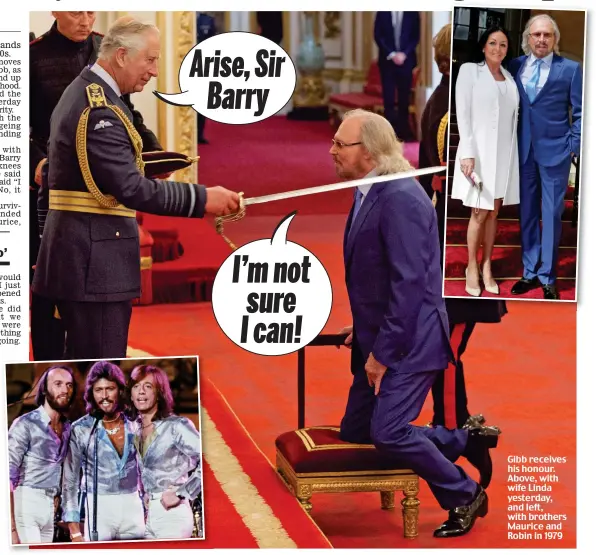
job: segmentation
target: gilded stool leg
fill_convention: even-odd
[[[418,481],[408,484],[408,485],[404,491],[405,498],[401,501],[403,509],[404,538],[414,538],[418,536],[418,524],[419,508],[420,502],[417,498],[419,491]]]
[[[395,508],[395,491],[380,491],[381,499],[381,508],[384,510],[391,510]]]
[[[310,501],[312,494],[312,487],[308,484],[302,484],[298,486],[297,497],[304,509],[309,513],[312,509],[312,505]]]

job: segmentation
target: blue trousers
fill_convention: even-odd
[[[554,284],[556,280],[558,252],[561,235],[565,193],[567,189],[571,163],[570,156],[555,167],[546,167],[537,163],[534,158],[533,147],[531,146],[526,162],[520,167],[520,216],[522,255],[524,269],[523,278],[530,279],[537,277],[543,285]],[[539,225],[542,218],[542,231]]]
[[[352,353],[353,382],[350,390],[345,414],[342,420],[340,436],[342,440],[357,443],[373,443],[380,452],[405,468],[409,468],[426,481],[441,507],[446,510],[470,504],[475,498],[477,485],[454,461],[463,453],[467,442],[468,431],[460,429],[450,430],[440,426],[432,428],[415,426],[410,423],[417,418],[439,371],[404,373],[389,368],[383,378],[378,396],[374,396],[374,388],[369,387],[363,361],[359,364],[354,363],[361,357],[355,344]]]

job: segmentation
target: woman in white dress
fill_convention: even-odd
[[[519,176],[517,138],[517,118],[519,99],[518,89],[512,75],[501,65],[508,56],[509,42],[507,33],[503,28],[496,26],[485,30],[478,43],[478,54],[474,62],[462,64],[456,83],[456,112],[460,139],[457,151],[452,190],[452,198],[462,200],[464,205],[472,208],[467,234],[468,262],[466,270],[466,292],[474,297],[482,294],[481,281],[488,292],[499,295],[499,288],[492,274],[491,260],[497,229],[497,216],[502,205],[519,204]],[[478,265],[478,252],[482,244],[482,261]]]

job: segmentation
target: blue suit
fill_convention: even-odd
[[[382,86],[385,117],[391,122],[400,138],[408,138],[411,134],[408,121],[410,92],[412,84],[412,71],[417,66],[416,49],[420,39],[420,18],[418,12],[403,12],[399,37],[399,45],[397,45],[391,12],[377,12],[374,27],[374,38],[379,50],[379,57],[378,62]],[[407,56],[403,65],[399,66],[386,58],[393,52],[402,52]],[[397,115],[395,111],[396,90],[398,97]]]
[[[383,454],[415,472],[428,482],[440,505],[445,509],[471,504],[478,485],[452,462],[462,454],[467,442],[467,430],[448,430],[442,427],[426,428],[413,426],[409,423],[417,418],[436,376],[445,369],[452,356],[449,341],[448,319],[442,295],[442,278],[436,213],[430,200],[418,182],[410,178],[372,185],[352,225],[352,208],[345,233],[344,248],[347,287],[353,318],[353,337],[351,370],[354,377],[341,427],[341,439],[357,443],[373,443]],[[378,361],[387,367],[377,396],[368,384],[364,366],[371,351]]]
[[[547,81],[531,103],[521,80],[521,74],[528,56],[519,57],[511,62],[510,70],[516,81],[520,94],[520,117],[518,125],[518,142],[520,166],[520,217],[524,278],[532,279],[537,276],[543,285],[554,284],[556,277],[557,256],[562,226],[561,222],[571,163],[571,154],[579,155],[580,149],[582,105],[582,69],[580,64],[554,54]],[[542,216],[542,238],[540,226]]]

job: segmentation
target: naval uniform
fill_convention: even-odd
[[[45,223],[32,289],[36,294],[55,301],[67,332],[67,358],[125,358],[133,298],[140,297],[140,246],[135,210],[161,215],[189,217],[203,217],[206,200],[206,188],[200,185],[146,178],[143,174],[142,141],[132,123],[132,113],[120,97],[118,85],[105,70],[96,64],[91,68],[85,68],[65,91],[57,105],[51,121],[48,161],[49,210]]]

